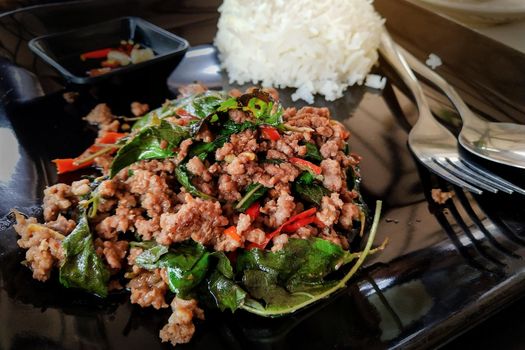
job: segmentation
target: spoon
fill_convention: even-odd
[[[490,122],[481,118],[472,112],[453,87],[449,84],[439,75],[418,60],[405,49],[401,49],[409,65],[419,74],[440,88],[448,97],[456,108],[463,121],[463,126],[458,138],[461,145],[467,150],[483,158],[496,162],[519,168],[525,169],[525,125],[503,122]]]

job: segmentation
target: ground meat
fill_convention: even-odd
[[[176,213],[168,213],[162,214],[160,219],[161,233],[157,237],[158,242],[165,245],[186,240],[191,237],[193,240],[203,244],[210,244],[216,239],[223,230],[223,226],[228,225],[228,219],[222,215],[222,211],[220,203],[209,200],[203,200],[199,198],[194,198],[188,194],[184,197],[186,202]]]
[[[195,327],[192,321],[194,317],[204,320],[204,311],[198,307],[195,299],[186,300],[175,297],[172,302],[171,306],[173,313],[169,318],[168,323],[161,330],[159,334],[162,342],[170,342],[174,346],[183,343],[188,343],[191,339],[195,331]]]
[[[340,142],[337,141],[339,140],[329,140],[321,146],[320,151],[321,155],[325,158],[334,158],[337,154],[341,147],[340,146]]]
[[[114,117],[110,109],[105,103],[100,103],[102,104],[99,104],[92,110],[90,112],[85,118],[89,123],[94,124],[109,124],[113,121]]]
[[[257,138],[257,131],[255,130],[249,129],[239,133],[231,135],[229,143],[232,145],[234,154],[239,154],[245,152],[253,152],[257,151],[258,147]]]
[[[215,157],[217,161],[221,161],[225,159],[225,157],[233,153],[233,146],[231,143],[227,142],[222,146],[222,147],[217,149],[215,153]]]
[[[207,170],[203,162],[196,156],[195,156],[188,161],[187,166],[188,171],[192,173],[194,175],[201,177],[205,182],[209,182],[212,178],[210,173]]]
[[[105,218],[99,223],[94,227],[98,235],[106,240],[116,240],[119,232],[126,232],[129,230],[133,230],[133,224],[141,215],[142,210],[138,208],[130,209],[126,207],[118,207],[116,210],[115,215],[109,216]]]
[[[98,238],[95,241],[96,251],[99,256],[103,255],[108,264],[111,268],[116,270],[120,270],[122,266],[122,263],[126,255],[128,247],[128,241],[124,241],[124,240],[112,242],[113,241],[103,241]]]
[[[158,175],[148,170],[136,169],[133,174],[126,182],[129,187],[130,192],[141,196],[141,206],[147,210],[148,216],[153,217],[169,211],[172,206],[172,191],[168,185],[164,176]]]
[[[103,180],[99,185],[97,189],[98,194],[102,197],[107,198],[114,197],[116,193],[117,189],[117,183],[113,180]]]
[[[221,234],[221,235],[217,237],[214,243],[214,250],[219,251],[224,251],[229,252],[234,251],[243,245],[243,238],[241,235],[241,239],[236,239],[226,234]]]
[[[241,110],[230,110],[228,113],[230,118],[235,122],[238,123],[242,123],[245,121],[249,120],[253,120],[253,117],[250,115],[246,113]]]
[[[160,216],[157,216],[148,220],[142,217],[138,217],[134,224],[137,232],[141,236],[143,240],[150,240],[156,235],[160,232]]]
[[[282,249],[287,242],[288,244],[288,238],[289,238],[287,234],[280,234],[273,238],[272,242],[273,244],[271,251],[274,252],[278,251]]]
[[[241,213],[238,220],[236,229],[238,234],[240,235],[247,230],[250,226],[252,222],[251,218],[249,215],[242,213]]]
[[[183,161],[186,157],[190,146],[192,145],[193,141],[190,139],[185,139],[185,140],[181,142],[178,153],[177,153],[175,161],[178,164]]]
[[[200,84],[196,83],[194,84],[190,84],[182,86],[178,88],[180,96],[182,97],[186,97],[194,95],[203,93],[207,91],[207,88]]]
[[[279,195],[277,201],[271,200],[266,203],[262,209],[261,207],[261,212],[267,214],[267,222],[268,226],[275,228],[283,224],[291,215],[295,208],[295,204],[294,199],[288,192],[282,191]]]
[[[343,228],[348,229],[352,227],[353,221],[354,220],[359,218],[360,212],[359,208],[353,203],[345,203],[342,208],[340,217],[339,218],[339,223]]]
[[[99,127],[98,137],[102,137],[108,132],[116,132],[119,130],[120,126],[120,122],[117,120],[113,120],[112,122],[105,124],[100,124]]]
[[[254,243],[259,244],[263,243],[266,237],[266,235],[264,231],[258,228],[254,228],[256,229],[248,230],[244,235],[246,240]]]
[[[71,192],[76,196],[84,196],[90,193],[91,189],[89,185],[90,181],[88,179],[85,179],[81,180],[72,182],[71,187]]]
[[[218,180],[218,189],[219,199],[224,200],[231,201],[235,201],[241,199],[241,195],[237,187],[237,183],[233,181],[231,176],[227,174],[222,174]]]
[[[228,174],[233,175],[241,175],[247,173],[246,164],[254,161],[256,157],[254,153],[250,152],[244,152],[235,157],[234,157],[230,164],[227,165],[225,169]]]
[[[62,215],[60,213],[55,221],[50,221],[45,223],[45,226],[64,235],[67,235],[73,231],[77,224],[74,220],[70,219],[69,220],[65,217]]]
[[[22,248],[27,249],[25,256],[25,262],[29,268],[33,271],[33,278],[41,281],[45,281],[49,279],[53,267],[58,266],[63,258],[63,253],[61,243],[64,236],[53,230],[43,225],[37,224],[35,218],[26,219],[21,213],[15,212],[17,222],[14,227],[20,238],[16,243]]]
[[[289,163],[274,164],[268,163],[264,164],[264,168],[265,172],[272,176],[272,180],[271,181],[273,185],[279,182],[283,182],[285,183],[289,182],[293,182],[299,174],[299,170],[295,167]]]
[[[71,191],[71,186],[61,183],[54,185],[49,187],[44,190],[44,197],[43,201],[44,217],[45,221],[49,221],[56,220],[59,213],[64,213],[75,203],[76,199],[74,195]]]
[[[440,189],[432,189],[431,192],[431,196],[434,201],[438,204],[444,204],[446,201],[454,196],[454,192],[447,192],[443,191]]]
[[[132,102],[131,105],[131,110],[132,114],[138,117],[143,115],[147,113],[149,110],[149,106],[148,104],[144,104],[137,102]]]
[[[339,192],[342,187],[342,181],[343,181],[341,168],[338,162],[334,160],[330,159],[324,159],[320,165],[322,169],[323,181],[323,185],[328,189],[333,192]]]
[[[305,239],[310,238],[308,237],[313,237],[317,236],[318,230],[314,227],[310,225],[306,225],[308,226],[301,227],[292,235],[290,237]]]
[[[138,304],[142,307],[152,306],[156,309],[168,307],[164,298],[168,287],[161,275],[160,268],[152,271],[141,270],[137,276],[131,279],[127,285],[131,292],[130,299],[132,303]]]
[[[343,206],[343,203],[339,197],[339,193],[332,193],[330,197],[324,196],[322,199],[321,211],[317,212],[316,216],[324,225],[329,226],[333,225],[339,219],[340,210]]]
[[[104,175],[105,175],[109,174],[109,170],[111,166],[113,159],[112,155],[107,154],[103,154],[103,155],[95,157],[94,159],[94,163],[101,171]],[[127,169],[125,169],[121,171],[127,171]]]

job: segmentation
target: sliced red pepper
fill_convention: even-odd
[[[52,161],[56,165],[57,169],[57,173],[60,174],[77,170],[87,167],[93,164],[93,161],[89,161],[78,165],[75,163],[75,159],[71,158],[66,158],[68,159],[56,159]]]
[[[240,243],[242,240],[239,234],[238,234],[235,226],[231,226],[224,230],[224,234],[228,235],[231,238]]]
[[[292,157],[293,158],[289,158],[289,162],[301,168],[311,171],[316,175],[321,175],[322,171],[321,167],[318,166],[306,160],[300,158]]]
[[[255,202],[247,209],[246,209],[245,213],[251,217],[252,221],[256,220],[260,213],[260,204],[259,202]]]
[[[127,133],[110,132],[106,132],[104,135],[96,139],[96,143],[103,144],[113,144],[115,143],[120,139],[128,135]]]
[[[304,219],[310,219],[310,217],[315,218],[315,214],[318,210],[315,208],[311,208],[304,211],[294,216],[293,216],[278,228],[274,231],[266,235],[265,239],[261,244],[251,243],[245,248],[249,250],[255,248],[264,249],[271,240],[281,232],[283,228],[297,221]],[[316,219],[312,219],[312,223],[313,221]]]
[[[87,161],[80,164],[76,161],[80,158],[67,158],[65,159],[57,159],[53,160],[57,168],[57,173],[62,174],[68,172],[75,171],[89,166],[93,164],[94,160]],[[124,133],[110,132],[106,132],[104,135],[96,139],[96,144],[114,144],[120,139],[128,135]],[[95,153],[103,148],[95,144],[82,153],[84,154],[89,153]],[[112,150],[111,153],[115,151],[116,150]]]
[[[95,59],[106,58],[108,54],[112,49],[110,48],[105,48],[96,50],[86,52],[80,55],[81,60],[91,59]]]
[[[283,227],[282,230],[283,232],[292,233],[290,232],[295,232],[300,228],[308,225],[314,222],[315,222],[316,216],[314,215],[312,216],[297,220],[294,222]]]
[[[280,135],[278,131],[274,127],[268,126],[261,126],[261,131],[264,138],[274,141],[276,141],[280,139]]]

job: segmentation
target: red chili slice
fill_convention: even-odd
[[[278,131],[274,127],[268,126],[261,126],[261,128],[262,136],[267,139],[274,141],[276,141],[280,139],[280,135]]]
[[[321,167],[318,166],[306,160],[300,158],[292,157],[293,158],[289,158],[289,162],[292,164],[304,169],[312,171],[315,175],[321,175],[322,171]]]

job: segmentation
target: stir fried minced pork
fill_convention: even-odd
[[[301,109],[287,108],[282,115],[283,129],[256,127],[233,133],[206,157],[190,156],[195,145],[214,141],[218,136],[212,125],[204,125],[193,137],[182,140],[173,150],[173,156],[162,159],[137,160],[109,178],[115,151],[94,155],[93,164],[98,167],[104,176],[95,180],[81,179],[70,184],[59,183],[44,190],[43,209],[44,224],[38,224],[34,218],[26,218],[17,213],[16,230],[20,236],[18,245],[26,250],[26,264],[33,272],[33,278],[44,281],[50,278],[52,270],[63,263],[64,253],[61,243],[80,222],[79,208],[87,208],[96,196],[96,210],[88,218],[96,254],[110,272],[109,285],[118,286],[124,272],[132,302],[142,307],[167,308],[170,297],[173,313],[167,324],[160,332],[161,339],[175,344],[188,342],[195,331],[193,318],[204,319],[204,313],[195,299],[182,299],[171,295],[165,268],[147,269],[137,266],[136,259],[144,249],[130,245],[130,237],[141,242],[152,241],[167,247],[190,240],[197,242],[215,251],[231,252],[248,247],[260,247],[277,251],[285,247],[290,238],[323,238],[348,250],[348,236],[342,232],[351,229],[361,213],[356,200],[360,194],[348,185],[349,170],[356,172],[360,157],[347,151],[347,141],[350,135],[340,123],[331,119],[327,108],[306,107]],[[308,223],[285,232],[281,230],[290,219],[313,205],[297,196],[293,185],[308,172],[315,174],[315,180],[323,190],[316,212]],[[123,130],[107,104],[99,104],[86,116],[86,121],[99,126],[99,139]],[[256,184],[267,190],[251,213],[238,211],[239,204],[247,195],[247,189]],[[254,114],[244,109],[235,109],[227,111],[227,119],[236,124],[256,121]],[[176,172],[181,163],[185,165],[193,190],[182,184]],[[136,102],[131,107],[133,115],[140,116],[148,112],[150,106]],[[303,161],[310,151],[309,147],[316,148],[319,159],[315,165],[312,161]],[[181,90],[188,95],[206,92],[202,86],[191,86]],[[165,118],[175,125],[186,125],[187,115]],[[277,101],[279,96],[274,89],[266,92]],[[160,150],[168,147],[167,141],[159,144]],[[230,96],[241,96],[240,91],[233,91]],[[82,156],[93,156],[93,149]]]

